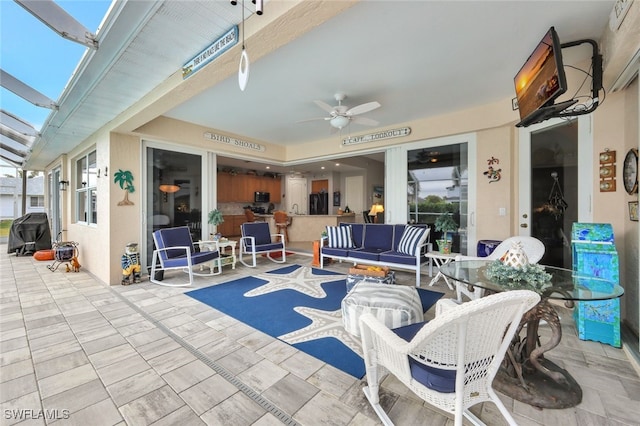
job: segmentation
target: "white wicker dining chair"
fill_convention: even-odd
[[[513,247],[515,243],[520,243],[526,255],[529,262],[534,264],[539,262],[545,254],[545,247],[541,240],[534,237],[526,236],[514,236],[508,238],[499,244],[489,256],[485,257],[478,257],[462,255],[455,256],[455,260],[499,260],[507,251]],[[469,291],[466,284],[455,282],[456,288],[456,303],[463,303],[464,296],[471,300],[474,300],[484,295],[484,290],[479,287],[474,287],[473,291]]]
[[[540,301],[540,295],[528,290],[516,290],[495,294],[448,309],[431,321],[407,326],[391,330],[370,313],[361,316],[360,323],[367,382],[368,386],[363,389],[368,400],[384,425],[394,425],[381,405],[379,396],[380,384],[386,372],[390,373],[426,402],[454,416],[456,426],[462,426],[463,416],[476,425],[485,424],[468,410],[470,406],[492,400],[510,425],[516,424],[513,418],[492,388],[491,384],[524,314]]]

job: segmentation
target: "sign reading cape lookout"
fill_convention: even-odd
[[[263,145],[253,142],[241,140],[227,136],[206,132],[203,138],[226,144],[235,146],[240,148],[247,149],[255,151],[263,152],[267,149]]]
[[[205,65],[238,43],[238,26],[236,25],[220,38],[207,47],[188,62],[183,65],[182,70],[183,79],[185,79],[192,75]]]
[[[391,130],[387,130],[371,134],[350,137],[343,139],[342,144],[346,146],[348,145],[371,142],[381,140],[405,136],[409,135],[411,132],[411,128],[405,127]]]

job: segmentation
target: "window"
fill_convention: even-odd
[[[39,207],[44,207],[44,196],[30,196],[30,207],[34,207],[32,208]]]
[[[97,224],[97,198],[96,194],[97,172],[97,156],[96,151],[92,151],[87,155],[77,160],[76,165],[76,221],[91,224]]]

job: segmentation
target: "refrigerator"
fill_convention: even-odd
[[[309,197],[309,204],[310,202],[309,211],[310,215],[328,215],[328,193],[311,193]]]

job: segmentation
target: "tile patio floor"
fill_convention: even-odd
[[[6,246],[0,245],[1,285],[0,290],[0,424],[41,425],[262,425],[376,425],[380,423],[362,394],[363,382],[182,294],[190,288],[170,288],[144,283],[127,286],[105,286],[86,272],[48,271],[46,262],[6,254]],[[583,387],[583,402],[577,407],[560,410],[540,410],[500,395],[520,425],[640,425],[640,378],[623,350],[598,343],[578,340],[568,311],[564,311],[562,343],[547,356],[568,370]],[[388,377],[383,387],[383,404],[397,425],[452,425],[452,419],[427,407],[400,383]],[[226,266],[222,276],[195,279],[197,288],[278,267],[262,257],[255,271],[239,265],[235,271]],[[494,404],[486,403],[474,410],[489,425],[505,424]],[[297,255],[288,258],[288,263],[311,264],[308,256]],[[413,274],[398,273],[398,282],[410,285]],[[330,268],[344,272],[348,265],[340,264]],[[448,293],[443,282],[432,289]]]

